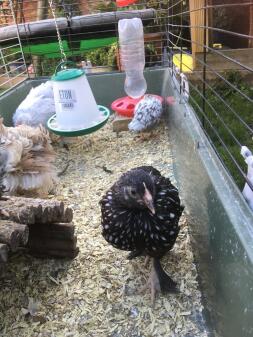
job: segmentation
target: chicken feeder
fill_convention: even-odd
[[[109,116],[109,111],[107,108],[97,105],[91,89],[84,71],[83,69],[77,69],[74,62],[69,61],[63,61],[57,67],[55,73],[52,77],[56,114],[48,120],[47,127],[53,132],[59,135],[67,137],[81,136],[95,131],[105,124]],[[71,68],[66,68],[67,64],[71,66]]]

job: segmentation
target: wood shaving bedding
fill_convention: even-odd
[[[74,209],[74,218],[80,251],[78,257],[72,261],[66,261],[50,259],[43,260],[19,253],[12,257],[0,279],[0,336],[9,337],[77,337],[81,336],[98,337],[208,337],[203,324],[201,297],[196,278],[197,274],[192,253],[186,217],[182,216],[180,233],[173,250],[163,258],[162,264],[179,286],[181,293],[177,295],[173,294],[161,295],[157,298],[155,308],[150,307],[150,294],[137,294],[135,290],[147,280],[150,270],[143,268],[144,258],[139,258],[133,261],[126,260],[127,252],[119,251],[108,245],[101,235],[99,201],[104,192],[109,188],[122,173],[133,167],[143,165],[152,165],[174,181],[172,169],[172,163],[167,126],[161,125],[156,128],[154,137],[144,142],[140,141],[137,136],[128,132],[121,133],[118,138],[112,131],[112,126],[109,122],[104,128],[69,145],[69,151],[56,146],[58,157],[57,165],[60,170],[69,160],[69,166],[64,175],[60,177],[54,198],[62,200]]]

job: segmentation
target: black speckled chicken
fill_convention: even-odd
[[[173,247],[179,232],[179,227],[178,223],[184,207],[181,205],[178,190],[174,187],[169,179],[162,176],[159,171],[150,166],[142,166],[130,170],[122,175],[119,179],[107,192],[100,201],[102,214],[102,234],[106,241],[114,247],[122,250],[131,251],[128,257],[130,259],[143,255],[148,258],[152,258],[152,268],[149,280],[147,285],[150,287],[152,303],[154,303],[156,291],[169,292],[177,292],[176,283],[165,272],[160,263],[160,259]]]
[[[2,195],[5,191],[5,187],[3,183],[4,174],[5,174],[4,170],[2,169],[0,169],[0,201],[2,197]],[[0,158],[1,160],[1,155]]]

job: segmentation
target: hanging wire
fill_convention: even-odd
[[[53,0],[49,0],[49,4],[53,17],[55,24],[55,26],[57,34],[58,42],[60,50],[61,55],[61,59],[62,61],[66,61],[67,59],[66,54],[65,54],[62,41],[59,29],[57,22],[55,11],[55,7],[56,8],[54,3]]]

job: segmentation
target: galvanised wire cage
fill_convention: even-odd
[[[247,166],[240,152],[242,146],[252,147],[252,126],[250,114],[253,101],[251,81],[252,69],[252,4],[248,1],[241,2],[231,1],[221,2],[217,1],[138,1],[128,7],[118,7],[114,1],[34,1],[1,1],[1,24],[0,39],[1,51],[1,77],[0,88],[2,93],[26,78],[51,75],[61,59],[66,57],[84,66],[90,73],[101,72],[122,71],[118,42],[117,23],[120,18],[138,16],[144,21],[146,68],[171,65],[172,69],[186,74],[189,88],[190,101],[205,131],[225,166],[229,171],[241,190],[246,180],[251,185],[246,176]],[[179,91],[183,88],[179,85]]]
[[[66,58],[85,68],[90,79],[99,77],[105,82],[104,74],[110,74],[110,84],[115,76],[124,71],[121,66],[117,27],[119,18],[142,17],[144,28],[146,71],[155,70],[164,74],[159,84],[166,103],[168,122],[171,134],[176,140],[175,161],[182,163],[179,176],[182,181],[182,190],[186,191],[186,205],[193,214],[194,221],[202,223],[192,227],[192,236],[203,253],[199,263],[201,271],[209,270],[204,277],[204,288],[212,284],[207,307],[215,318],[220,336],[252,337],[252,260],[252,214],[241,194],[247,182],[248,193],[243,195],[249,203],[252,190],[252,167],[247,161],[252,155],[253,62],[253,2],[248,0],[188,0],[174,0],[170,1],[142,0],[123,8],[118,8],[115,1],[52,1],[18,0],[13,1],[0,1],[0,89],[3,97],[14,89],[18,89],[20,83],[32,79],[44,80],[53,74],[56,66],[61,60]],[[207,150],[214,155],[204,163],[195,165],[195,159],[206,154]],[[193,130],[193,140],[183,134],[189,125]],[[203,167],[211,169],[208,179]],[[199,130],[207,137],[202,137]],[[218,180],[219,186],[214,185]]]

